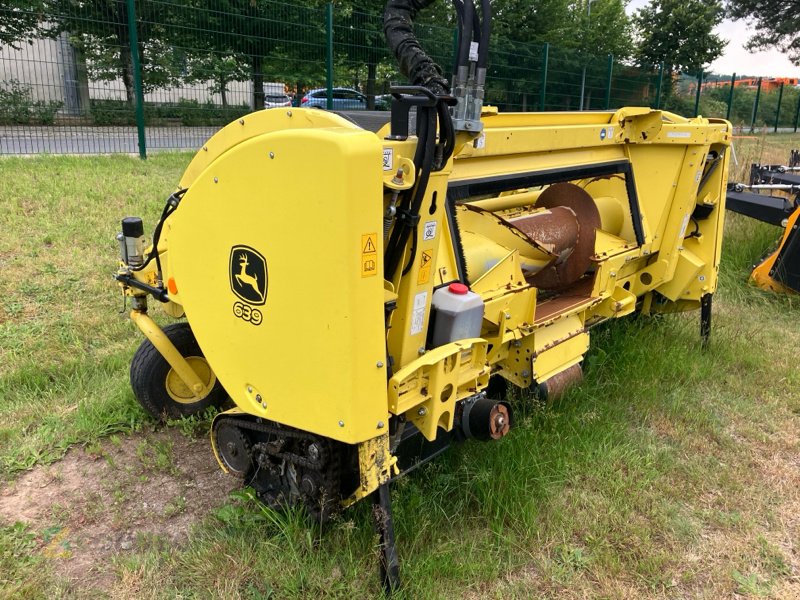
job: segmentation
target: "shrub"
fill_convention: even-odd
[[[56,113],[64,104],[59,101],[50,101],[34,100],[31,86],[22,83],[17,80],[11,80],[0,85],[0,125],[53,125]]]
[[[177,103],[161,104],[145,104],[144,110],[145,124],[149,126],[167,125],[180,123],[185,126],[213,126],[224,125],[250,112],[248,105],[241,105],[224,107],[210,103],[201,104],[195,100],[180,99]],[[91,106],[91,113],[94,124],[106,126],[121,125],[136,125],[134,109],[124,100],[93,100]]]

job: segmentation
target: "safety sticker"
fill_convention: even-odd
[[[684,239],[686,230],[687,230],[688,224],[689,223],[690,215],[688,215],[688,214],[684,216],[681,227],[680,232],[678,237],[679,243]]]
[[[469,52],[469,60],[474,62],[478,60],[479,56],[479,43],[473,41],[470,43]]]
[[[393,167],[393,148],[383,148],[383,171],[391,171]]]
[[[436,221],[429,221],[425,223],[423,233],[423,241],[429,241],[434,239],[436,235],[437,223]]]
[[[691,132],[685,131],[671,131],[666,134],[668,138],[690,138],[691,136]]]
[[[486,145],[486,138],[485,133],[482,133],[474,142],[473,144],[474,148],[479,149],[483,149]]]
[[[427,300],[427,292],[421,292],[415,295],[413,305],[410,334],[415,335],[421,332],[423,328],[425,316],[425,312]]]
[[[600,130],[600,137],[601,141],[605,140],[607,136],[607,130],[604,128]]]
[[[423,285],[429,283],[432,265],[433,250],[428,250],[423,250],[421,253],[420,268],[418,274],[418,285]]]
[[[370,233],[361,236],[361,274],[362,278],[377,275],[377,233]]]

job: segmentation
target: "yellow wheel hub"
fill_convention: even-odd
[[[191,389],[184,383],[173,369],[170,369],[166,376],[165,387],[168,394],[174,401],[184,404],[189,404],[197,402],[203,398],[197,399]],[[206,389],[211,390],[216,382],[216,378],[208,363],[204,357],[193,356],[185,359],[206,387]]]

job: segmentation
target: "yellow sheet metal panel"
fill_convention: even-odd
[[[252,138],[270,132],[284,130],[332,127],[359,129],[355,124],[334,113],[317,109],[287,108],[256,111],[230,123],[208,139],[201,149],[195,156],[182,176],[179,188],[188,188],[203,171],[222,154],[235,146]]]
[[[394,415],[405,413],[427,439],[432,441],[437,437],[438,426],[449,432],[453,426],[455,403],[475,394],[488,385],[489,371],[486,361],[488,342],[478,337],[450,343],[432,350],[395,373],[389,383],[389,408]]]
[[[349,127],[310,130],[279,131],[250,138],[217,157],[196,179],[172,218],[170,267],[197,340],[226,390],[243,411],[352,444],[384,433],[387,421],[384,315],[383,310],[384,288],[382,277],[370,275],[368,261],[383,262],[383,241],[379,231],[382,210],[381,143],[373,134]]]
[[[532,374],[534,379],[539,382],[543,382],[551,377],[581,361],[589,345],[589,334],[585,331],[581,317],[577,314],[573,314],[538,330],[534,334],[535,348],[532,358]]]

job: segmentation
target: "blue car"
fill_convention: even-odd
[[[332,109],[338,111],[367,110],[367,97],[353,88],[332,88]],[[327,109],[327,88],[319,88],[308,91],[301,100],[301,106],[308,108],[316,108]],[[387,109],[386,103],[376,96],[375,103],[375,108],[378,110]]]

